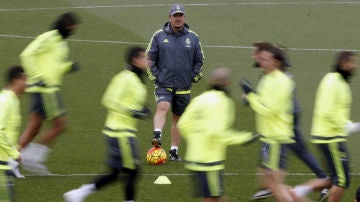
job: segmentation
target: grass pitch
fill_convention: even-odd
[[[102,1],[88,0],[54,0],[44,1],[38,0],[26,1],[0,1],[0,56],[1,62],[0,75],[8,65],[19,63],[18,55],[35,36],[49,29],[51,23],[60,14],[67,11],[74,11],[80,16],[82,23],[74,36],[69,41],[72,60],[81,62],[82,68],[80,72],[66,76],[62,91],[68,110],[68,129],[53,146],[53,151],[48,162],[49,170],[58,175],[48,176],[27,175],[26,179],[16,179],[16,200],[22,202],[61,202],[63,193],[90,181],[96,175],[105,171],[104,163],[105,147],[101,131],[105,117],[105,111],[100,105],[100,99],[112,76],[123,69],[124,63],[122,56],[127,46],[135,44],[146,47],[153,33],[167,21],[169,7],[173,2],[162,0],[147,1],[143,0],[106,0]],[[259,76],[259,70],[252,68],[251,49],[252,43],[258,41],[268,41],[288,47],[288,52],[297,85],[298,97],[302,105],[302,127],[306,141],[310,130],[315,91],[318,84],[323,75],[330,70],[337,50],[346,49],[359,51],[360,43],[358,39],[360,32],[358,25],[360,2],[308,0],[299,1],[287,0],[266,1],[262,0],[200,0],[194,1],[182,0],[187,13],[187,22],[192,30],[200,35],[206,59],[204,66],[205,75],[214,67],[227,66],[234,70],[234,81],[247,77],[255,86]],[[160,166],[152,166],[144,164],[136,201],[200,201],[191,197],[192,193],[191,181],[182,163],[169,162]],[[230,201],[247,201],[258,187],[256,171],[259,143],[246,146],[229,146],[225,180],[226,198]],[[357,147],[360,136],[354,135],[349,138],[349,148],[351,155],[352,183],[349,189],[345,193],[343,201],[352,201],[355,190],[360,184],[360,158],[357,154]],[[241,91],[235,84],[232,90],[233,98],[238,100],[236,128],[254,131],[253,113],[249,108],[242,106],[239,100]],[[314,177],[308,168],[294,157],[290,156],[288,164],[289,169],[288,184],[294,185]],[[86,201],[103,202],[121,201],[124,197],[119,183],[90,196]],[[139,140],[145,163],[146,152],[150,147],[150,140],[152,136],[152,119],[140,122]],[[355,76],[351,84],[353,92],[353,120],[360,121],[360,112],[357,107],[360,103],[360,76]],[[154,185],[153,183],[159,175],[166,175],[172,181],[172,185]],[[205,79],[193,87],[193,96],[200,94],[206,87]],[[149,92],[148,103],[155,111],[152,83],[148,80],[147,84]],[[164,130],[164,149],[169,149],[169,123]],[[27,99],[25,95],[22,99],[24,115],[26,113]],[[182,142],[179,155],[184,156],[186,143]],[[309,148],[319,157],[314,146],[309,143]],[[313,193],[310,197],[314,200],[319,196]]]

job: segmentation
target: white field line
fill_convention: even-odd
[[[63,177],[82,176],[95,176],[102,175],[104,174],[84,173],[80,173],[76,174],[51,174],[47,175],[37,174],[25,174],[25,176],[40,176],[59,177]],[[189,176],[193,174],[185,173],[165,173],[149,174],[144,173],[138,175],[145,176],[157,176],[161,175],[170,176]],[[262,175],[259,173],[224,173],[225,176],[257,176]],[[313,173],[288,173],[287,176],[314,176],[315,178],[315,174]],[[360,173],[352,173],[349,175],[354,176],[360,176]]]
[[[236,5],[243,6],[269,6],[273,5],[274,6],[289,5],[293,6],[312,5],[360,5],[360,2],[352,1],[345,1],[347,2],[339,1],[330,1],[328,2],[249,2],[227,3],[198,3],[182,4],[185,6],[232,6]],[[28,11],[51,10],[57,10],[80,9],[101,9],[124,8],[128,8],[151,7],[168,7],[172,4],[140,4],[138,5],[117,5],[107,6],[103,5],[85,6],[62,7],[54,7],[32,8],[0,8],[0,12],[15,11]]]
[[[141,42],[135,42],[121,41],[101,40],[94,40],[74,39],[69,39],[69,41],[79,42],[88,43],[112,44],[129,45],[146,45],[149,43]],[[347,51],[360,52],[360,50],[358,49],[343,49],[337,48],[333,49],[319,48],[292,48],[290,47],[285,49],[295,51],[315,51],[326,52],[331,51],[329,52]],[[243,46],[215,45],[202,45],[204,49],[205,48],[214,48],[235,49],[251,49],[254,47],[248,46]],[[12,38],[29,39],[33,39],[36,37],[30,36],[12,35],[4,34],[0,34],[0,38]]]

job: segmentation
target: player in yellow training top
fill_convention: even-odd
[[[46,162],[47,156],[50,151],[48,145],[56,139],[66,128],[66,120],[64,116],[66,112],[63,102],[59,93],[64,74],[79,70],[79,64],[69,61],[69,49],[66,40],[74,31],[78,23],[77,17],[72,13],[65,13],[58,18],[53,25],[53,29],[42,34],[35,38],[23,51],[20,55],[20,59],[25,71],[28,76],[28,85],[26,92],[30,94],[31,103],[30,108],[30,115],[28,124],[25,130],[20,137],[20,145],[23,159],[22,164],[24,169],[30,172],[45,174],[49,173],[44,163]],[[41,136],[38,143],[30,143],[40,131],[43,124],[48,119],[51,125]]]
[[[144,83],[144,74],[147,67],[147,63],[144,49],[140,47],[133,47],[129,49],[126,59],[129,65],[121,72],[114,77],[108,87],[102,99],[102,104],[107,110],[107,116],[103,133],[105,134],[108,147],[108,159],[107,164],[110,169],[110,172],[95,179],[92,183],[82,185],[80,188],[72,190],[64,194],[64,197],[67,202],[81,202],[90,194],[101,189],[106,185],[117,180],[120,173],[126,173],[124,193],[125,197],[125,201],[134,201],[136,188],[135,184],[139,171],[139,166],[140,160],[137,147],[137,131],[138,119],[150,116],[150,111],[145,105],[147,94],[146,87]]]
[[[0,201],[9,202],[15,201],[13,193],[14,192],[13,183],[8,171],[10,170],[8,163],[9,159],[17,160],[21,159],[19,150],[17,142],[18,142],[18,135],[20,131],[21,124],[20,103],[19,99],[19,95],[23,93],[26,87],[26,76],[22,67],[18,66],[12,66],[8,71],[6,75],[6,79],[8,84],[0,93],[0,180]]]
[[[358,131],[354,130],[354,124],[350,120],[350,112],[352,100],[352,94],[349,84],[350,78],[353,74],[354,70],[358,67],[357,58],[353,52],[345,51],[339,53],[334,68],[333,72],[327,73],[321,81],[317,90],[311,132],[312,137],[311,141],[318,145],[324,156],[327,161],[328,168],[330,171],[330,176],[332,180],[332,185],[330,192],[329,201],[335,202],[341,200],[344,190],[349,187],[350,179],[350,173],[349,154],[347,148],[347,138],[349,133]]]
[[[231,72],[229,68],[215,68],[209,77],[210,88],[206,91],[192,100],[178,122],[178,126],[182,136],[186,139],[187,144],[187,148],[185,156],[185,167],[191,171],[194,175],[197,194],[203,197],[204,201],[220,201],[224,193],[223,178],[223,174],[225,165],[226,153],[226,149],[228,145],[244,143],[253,140],[257,135],[250,132],[238,131],[231,129],[235,118],[235,105],[229,94],[228,86],[231,84]]]

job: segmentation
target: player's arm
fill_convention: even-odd
[[[147,57],[149,67],[147,70],[148,78],[153,81],[155,81],[157,77],[159,70],[157,65],[159,50],[159,44],[158,40],[157,35],[161,30],[159,30],[153,35],[149,43],[145,53]]]
[[[16,145],[11,144],[11,141],[10,141],[8,136],[7,136],[4,131],[7,123],[7,117],[11,111],[9,103],[6,102],[2,100],[0,102],[1,109],[0,107],[0,150],[4,152],[14,159],[18,159],[20,156],[20,154],[16,147]]]
[[[262,116],[271,118],[275,116],[283,111],[285,106],[289,106],[292,102],[291,97],[291,89],[287,88],[283,88],[279,87],[280,88],[273,88],[272,90],[268,89],[269,91],[266,93],[271,93],[271,96],[270,94],[266,96],[260,96],[255,93],[249,93],[246,97],[252,109]],[[278,90],[273,90],[276,89]]]
[[[30,79],[34,82],[38,82],[40,86],[41,85],[44,85],[44,79],[43,77],[44,73],[38,63],[38,55],[39,55],[45,52],[49,49],[49,43],[48,43],[50,40],[49,35],[40,35],[34,40],[24,49],[20,55],[20,57],[21,63]]]
[[[248,142],[252,140],[256,137],[253,133],[245,131],[239,131],[232,128],[232,124],[234,119],[234,113],[230,113],[235,110],[235,105],[230,100],[227,104],[215,104],[207,109],[212,113],[207,115],[209,119],[207,126],[208,133],[212,134],[212,138],[216,139],[216,141],[224,143],[228,145],[237,144],[242,144]]]
[[[21,62],[25,69],[29,69],[31,71],[26,71],[29,72],[34,72],[32,70],[38,68],[37,57],[39,55],[43,53],[48,51],[50,46],[52,42],[50,41],[52,40],[51,35],[48,34],[44,34],[39,36],[28,45],[23,51],[20,55]]]
[[[195,55],[193,63],[193,82],[197,82],[204,76],[202,73],[202,69],[204,61],[204,55],[200,40],[197,37],[197,41],[195,49]]]

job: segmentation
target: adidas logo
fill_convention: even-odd
[[[166,43],[169,43],[168,39],[166,37],[165,40],[162,42]]]

